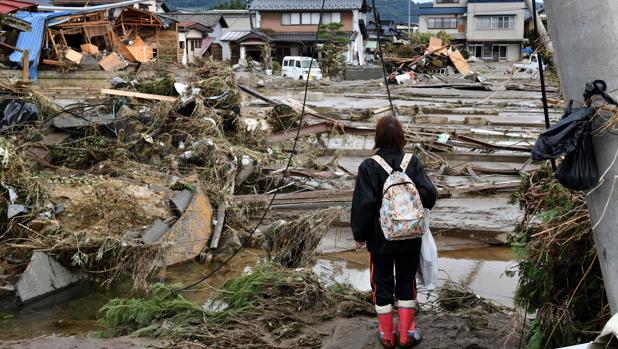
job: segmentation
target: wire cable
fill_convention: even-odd
[[[301,130],[306,111],[306,106],[310,77],[314,60],[314,56],[312,53],[304,89],[304,95],[301,113],[299,119],[298,127],[296,129],[296,135],[294,139],[294,143],[289,155],[287,164],[285,169],[282,173],[282,175],[278,185],[260,219],[249,235],[249,240],[255,234],[261,225],[272,206],[277,195],[282,187],[282,184],[285,178],[289,176],[289,170],[298,145]],[[185,291],[194,287],[205,281],[214,275],[232,260],[244,247],[240,246],[218,266],[203,277],[193,283],[176,291],[179,292]],[[314,48],[318,41],[320,33],[325,5],[326,0],[322,0],[320,12],[320,16],[313,46]]]
[[[372,9],[374,18],[374,22],[376,29],[378,50],[380,58],[383,75],[384,81],[386,88],[389,102],[393,117],[397,117],[396,111],[394,107],[389,85],[387,75],[383,52],[381,42],[381,27],[379,18],[379,14],[377,8],[375,4],[375,0],[372,0]]]
[[[546,129],[550,129],[550,122],[548,104],[547,97],[545,80],[544,76],[543,59],[542,53],[540,49],[537,55],[537,59],[539,68],[539,74],[541,86],[542,98],[544,113]],[[533,0],[532,2],[533,12],[533,18],[535,31],[537,35],[540,38],[537,21],[537,17],[536,0]],[[550,162],[554,173],[557,169],[555,160],[551,158]]]

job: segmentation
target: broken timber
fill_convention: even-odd
[[[101,94],[118,96],[131,97],[150,100],[154,100],[171,102],[175,102],[177,99],[177,97],[158,95],[142,93],[127,91],[121,90],[105,89],[101,89]]]
[[[161,242],[170,244],[169,249],[165,253],[164,263],[168,266],[188,261],[193,259],[203,252],[212,234],[212,224],[213,210],[208,199],[203,190],[202,185],[198,183],[197,188],[189,205],[184,213],[180,218],[170,229],[164,236]]]

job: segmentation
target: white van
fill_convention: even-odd
[[[318,80],[322,79],[322,73],[317,60],[315,58],[311,64],[311,62],[311,57],[291,56],[284,57],[281,71],[283,77],[288,77],[300,80],[305,80],[309,76],[309,80]],[[311,72],[309,75],[309,67],[311,65]]]

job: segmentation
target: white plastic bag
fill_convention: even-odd
[[[430,214],[430,210],[425,208],[426,230],[423,234],[422,239],[420,262],[421,279],[427,290],[432,290],[436,288],[436,284],[438,271],[438,259],[437,248],[431,232],[429,228]]]

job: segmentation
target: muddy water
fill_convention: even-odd
[[[130,285],[126,284],[106,292],[99,292],[59,305],[42,309],[23,309],[17,312],[0,312],[0,339],[34,338],[39,336],[52,334],[63,335],[71,335],[84,334],[96,330],[96,311],[111,298],[125,296],[130,292]],[[492,247],[488,248],[440,252],[440,262],[441,276],[444,280],[449,277],[454,280],[463,283],[480,295],[506,305],[512,305],[512,298],[517,280],[503,276],[504,272],[512,264],[513,256],[509,248]],[[361,290],[370,290],[367,252],[345,252],[320,256],[314,268],[315,272],[327,282],[331,281],[346,282]],[[258,250],[245,250],[211,279],[199,288],[185,293],[188,298],[198,303],[203,304],[227,280],[237,277],[250,270],[263,256],[263,252]],[[196,262],[167,270],[165,282],[180,282],[186,284],[198,279],[207,272],[208,268]],[[426,299],[421,288],[420,300]]]

